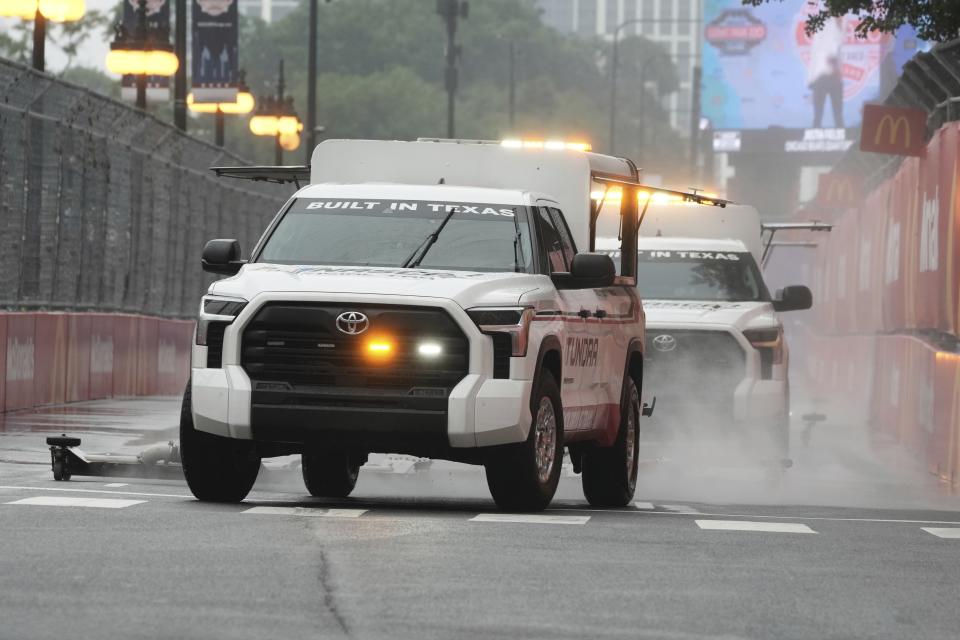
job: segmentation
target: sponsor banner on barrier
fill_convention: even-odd
[[[35,406],[112,397],[182,393],[189,374],[189,361],[194,322],[115,314],[51,313],[0,313],[0,412],[30,408]]]
[[[15,410],[34,406],[33,388],[35,364],[35,349],[34,338],[36,318],[33,314],[8,314],[7,319],[5,367],[5,410]]]

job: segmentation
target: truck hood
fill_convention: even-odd
[[[779,324],[770,302],[731,302],[664,300],[644,300],[644,307],[648,326],[659,327],[698,325],[722,325],[743,330],[749,326],[753,327],[770,326]]]
[[[242,297],[249,300],[261,293],[351,293],[403,297],[421,297],[451,299],[463,307],[517,304],[520,297],[525,293],[550,284],[550,279],[540,275],[500,272],[496,273],[423,269],[329,266],[307,266],[256,263],[244,265],[237,275],[215,282],[210,288],[210,293]]]

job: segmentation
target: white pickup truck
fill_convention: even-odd
[[[762,225],[755,208],[731,203],[722,209],[653,197],[640,223],[638,247],[638,285],[647,313],[646,371],[650,379],[644,393],[656,394],[660,402],[655,427],[662,437],[685,436],[702,442],[721,441],[736,445],[760,461],[789,465],[789,401],[788,354],[779,313],[810,308],[813,295],[806,286],[791,286],[772,293],[768,290],[759,267],[762,260]],[[619,260],[615,230],[616,219],[603,211],[600,218],[597,247]]]
[[[635,256],[637,171],[630,161],[581,151],[514,149],[495,144],[458,141],[395,142],[330,140],[317,146],[309,168],[221,168],[221,175],[279,181],[310,180],[282,208],[245,261],[235,240],[211,240],[202,253],[204,269],[230,277],[215,282],[201,303],[189,385],[182,405],[181,444],[184,471],[191,491],[201,500],[240,501],[250,492],[263,457],[301,453],[305,487],[315,496],[344,497],[354,489],[359,469],[370,452],[404,453],[484,465],[491,493],[502,509],[532,510],[547,507],[557,487],[565,446],[582,477],[585,497],[596,506],[623,506],[631,501],[636,484],[644,361],[644,313],[635,284],[636,260],[624,261],[619,275],[609,255],[581,251],[596,242],[591,190],[613,182],[635,197],[623,210],[624,250]]]

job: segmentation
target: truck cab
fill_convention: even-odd
[[[643,379],[644,313],[635,283],[635,260],[622,263],[619,275],[609,255],[586,251],[597,239],[590,190],[598,181],[617,180],[630,191],[637,189],[636,170],[629,161],[577,151],[512,149],[493,144],[452,141],[393,142],[329,140],[317,146],[312,159],[309,181],[282,207],[245,261],[233,239],[213,239],[203,251],[203,268],[227,277],[212,284],[201,304],[181,425],[181,445],[185,475],[193,494],[201,500],[239,501],[250,491],[263,457],[300,453],[305,485],[314,496],[345,497],[353,490],[360,466],[370,452],[403,453],[483,465],[495,503],[504,509],[531,510],[546,508],[556,490],[565,447],[582,475],[585,497],[595,506],[624,506],[632,498],[636,483]],[[636,207],[623,208],[629,246],[636,243]],[[279,176],[277,168],[234,170],[236,177]]]

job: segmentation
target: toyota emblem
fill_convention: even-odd
[[[369,326],[369,319],[365,314],[355,311],[343,312],[337,317],[336,322],[337,329],[341,332],[350,335],[357,335],[366,331]]]
[[[653,345],[656,350],[662,352],[669,352],[675,350],[677,346],[677,341],[675,337],[669,334],[659,334],[653,340]]]

